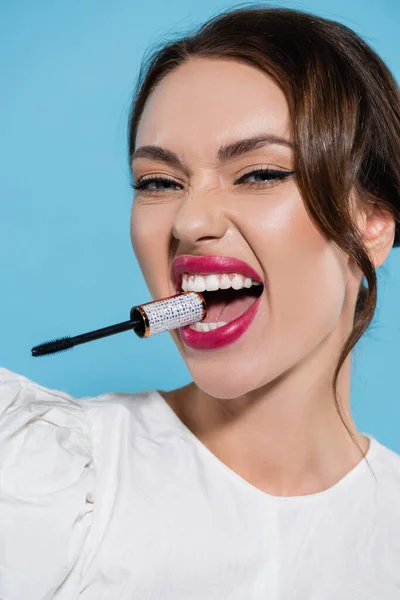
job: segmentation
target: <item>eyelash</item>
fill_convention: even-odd
[[[246,178],[262,175],[270,178],[269,182],[276,180],[283,180],[296,172],[292,171],[288,171],[268,169],[256,169],[242,176],[236,181],[234,185],[238,185],[245,182]],[[173,180],[165,177],[154,176],[154,177],[143,178],[136,183],[131,183],[132,189],[152,193],[163,192],[167,190],[149,190],[147,186],[151,183],[161,183],[169,185],[181,185]],[[265,182],[249,182],[249,186],[258,186],[265,187]]]

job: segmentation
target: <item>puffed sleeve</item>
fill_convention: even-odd
[[[49,600],[55,597],[74,599],[79,595],[80,555],[90,532],[94,505],[93,491],[95,479],[95,471],[92,458],[90,430],[81,403],[66,393],[45,388],[22,376],[0,367],[0,600]]]

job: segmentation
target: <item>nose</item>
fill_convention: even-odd
[[[189,247],[202,239],[222,238],[225,234],[229,225],[229,221],[224,206],[224,192],[221,190],[211,190],[207,191],[203,190],[196,192],[193,191],[186,196],[179,206],[174,217],[173,224],[173,236],[178,240]]]

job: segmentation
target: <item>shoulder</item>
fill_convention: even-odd
[[[127,392],[108,392],[94,397],[88,396],[80,398],[81,405],[90,420],[103,421],[108,422],[112,421],[125,420],[139,422],[145,418],[147,419],[156,418],[160,405],[158,394],[156,390],[143,390],[145,391]]]
[[[110,460],[119,461],[121,439],[128,438],[132,441],[137,438],[151,439],[156,437],[160,429],[168,429],[162,405],[155,389],[132,393],[112,392],[93,397],[73,397],[65,392],[44,387],[22,375],[0,367],[0,464],[2,472],[2,491],[28,498],[32,495],[51,493],[59,489],[65,489],[72,481],[76,488],[80,485],[90,488],[89,479],[107,466],[113,469]],[[114,447],[118,452],[112,452]]]
[[[78,400],[64,392],[46,388],[22,375],[0,367],[0,460],[3,472],[3,490],[5,482],[11,486],[14,479],[24,477],[26,494],[31,489],[45,489],[52,485],[57,485],[57,480],[74,468],[79,469],[91,462],[91,445],[89,424],[85,417],[83,407]],[[31,470],[35,461],[35,472]],[[59,468],[53,469],[56,464]]]
[[[0,546],[7,549],[3,564],[3,574],[0,580],[0,598],[33,598],[52,597],[55,591],[69,574],[68,585],[73,587],[78,585],[78,580],[72,572],[76,566],[92,520],[95,473],[89,424],[80,402],[64,392],[46,388],[17,373],[0,367],[0,469],[1,477],[0,500],[0,511],[4,525],[0,531]]]
[[[386,531],[390,536],[393,543],[393,538],[392,534],[396,531],[396,536],[397,554],[400,555],[400,512],[400,455],[390,448],[374,438],[373,441],[374,445],[372,454],[370,453],[369,463],[374,477],[369,480],[368,490],[372,492],[369,496],[374,510],[379,514],[381,532]]]
[[[168,445],[174,438],[176,434],[176,425],[173,418],[168,414],[169,410],[160,397],[157,391],[153,389],[134,392],[109,392],[93,397],[88,396],[80,399],[85,414],[91,430],[94,457],[98,467],[98,473],[107,471],[110,478],[110,470],[115,471],[117,467],[121,469],[121,463],[125,461],[125,450],[129,446],[131,458],[144,454],[148,457],[154,451],[155,447]]]
[[[373,457],[373,470],[378,472],[380,480],[385,484],[388,489],[396,490],[400,498],[400,454],[377,440],[374,438],[375,450]]]
[[[99,520],[102,514],[107,519],[107,500],[115,495],[119,485],[118,468],[123,462],[123,450],[126,444],[141,440],[152,440],[160,428],[165,428],[165,419],[158,412],[164,410],[155,390],[132,393],[113,392],[94,397],[75,398],[63,391],[47,388],[18,373],[0,367],[0,512],[7,526],[0,529],[0,547],[7,547],[6,562],[0,584],[0,597],[50,598],[60,586],[67,587],[68,598],[78,595],[80,580],[86,563],[95,550],[99,535]],[[97,522],[92,519],[97,510]]]
[[[156,410],[158,399],[156,390],[147,390],[130,393],[124,392],[109,392],[96,396],[74,397],[63,391],[47,388],[21,374],[0,367],[0,417],[3,423],[8,420],[21,421],[25,417],[29,417],[31,424],[37,423],[39,416],[46,416],[46,423],[57,425],[67,424],[84,435],[90,435],[90,418],[97,418],[107,420],[113,418],[136,417],[145,413],[149,415]]]
[[[91,462],[95,434],[112,430],[127,428],[140,430],[161,423],[159,411],[162,406],[156,390],[148,390],[131,393],[119,392],[111,392],[92,397],[88,396],[76,398],[63,391],[48,388],[16,372],[0,367],[0,455],[3,465],[9,465],[10,469],[19,462],[17,472],[20,477],[26,462],[26,478],[30,475],[30,459],[34,454],[38,463],[38,454],[40,450],[55,457],[54,453],[58,454],[59,472],[62,472],[62,456],[71,464],[72,457],[84,465]],[[36,485],[38,481],[35,475]]]
[[[3,451],[7,447],[7,457],[3,457],[7,464],[18,454],[19,461],[25,454],[27,459],[30,451],[36,446],[54,443],[62,449],[68,439],[73,446],[79,447],[82,453],[90,454],[90,435],[87,421],[84,416],[84,409],[78,400],[64,392],[47,388],[33,381],[22,375],[0,367],[0,440],[3,442],[0,447]],[[57,429],[62,430],[63,438],[60,431],[56,434]]]

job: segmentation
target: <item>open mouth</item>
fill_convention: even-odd
[[[204,297],[207,307],[207,316],[201,323],[216,323],[223,322],[228,323],[239,317],[247,311],[261,295],[265,285],[259,285],[248,288],[244,288],[237,290],[230,288],[225,290],[221,289],[214,291],[205,291],[201,292]]]

